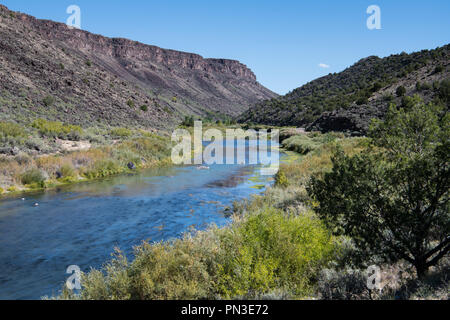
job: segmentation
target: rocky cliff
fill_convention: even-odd
[[[0,5],[0,84],[2,117],[25,121],[30,117],[38,116],[82,124],[93,122],[106,122],[113,125],[130,124],[151,127],[164,127],[168,123],[176,123],[186,115],[206,116],[219,119],[225,115],[237,115],[253,104],[277,95],[258,83],[254,74],[250,69],[238,61],[223,59],[206,59],[196,54],[164,49],[126,39],[106,37],[68,27],[64,24],[46,20],[40,20],[28,15],[11,11]]]

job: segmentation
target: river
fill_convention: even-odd
[[[134,246],[139,245],[144,239],[151,242],[167,240],[180,236],[191,228],[202,229],[213,223],[219,226],[225,226],[229,221],[224,214],[224,209],[235,201],[240,200],[261,192],[268,185],[272,183],[272,177],[259,175],[259,165],[212,165],[207,169],[200,169],[195,166],[176,167],[146,170],[138,173],[113,177],[99,181],[84,182],[26,196],[24,200],[17,198],[6,199],[0,202],[0,299],[37,299],[58,294],[69,275],[66,271],[68,266],[77,265],[84,271],[89,271],[91,267],[98,268],[111,257],[114,247],[118,247],[131,259]]]

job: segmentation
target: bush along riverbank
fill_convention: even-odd
[[[7,195],[50,188],[65,184],[101,178],[151,167],[158,166],[170,165],[171,142],[168,136],[143,130],[132,130],[125,128],[94,128],[84,129],[80,127],[40,119],[35,121],[31,126],[23,126],[10,122],[0,122],[0,137],[3,148],[0,157],[0,194]]]
[[[339,134],[307,133],[293,138],[284,145],[294,150],[302,150],[302,155],[282,164],[274,185],[260,195],[233,204],[231,223],[223,228],[210,227],[206,230],[186,234],[183,238],[161,243],[145,243],[135,248],[134,260],[128,261],[118,249],[112,259],[101,270],[93,270],[82,275],[82,291],[77,295],[66,289],[56,299],[321,299],[448,299],[449,286],[447,277],[450,266],[448,259],[448,235],[449,228],[448,205],[448,165],[449,117],[444,108],[432,105],[424,105],[419,99],[408,109],[398,109],[392,106],[384,123],[374,123],[369,137],[347,138]],[[380,271],[380,281],[373,286],[367,286],[368,274],[367,268],[375,264]],[[420,256],[414,256],[414,246],[419,238],[426,260],[426,270],[421,269]],[[411,198],[422,202],[424,214],[408,209]],[[415,184],[423,185],[420,177],[428,177],[430,190],[436,191],[423,193],[422,188],[414,189]],[[409,183],[410,197],[404,196],[401,188]],[[427,216],[428,211],[434,211],[425,222],[418,219]],[[430,227],[425,234],[417,224]],[[392,248],[387,240],[404,246]],[[370,243],[370,233],[380,242]],[[405,174],[416,172],[416,180]],[[376,186],[383,188],[378,191],[369,188]],[[402,206],[400,217],[396,205]],[[371,217],[375,223],[364,223]],[[436,205],[428,209],[427,202]],[[371,175],[375,169],[380,175]],[[371,215],[365,218],[363,211]]]

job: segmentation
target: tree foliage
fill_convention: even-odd
[[[189,127],[193,127],[195,121],[193,116],[185,116],[185,117],[182,123],[180,124],[183,126]]]
[[[405,87],[401,86],[399,86],[396,91],[396,95],[399,97],[401,97],[405,95],[406,91]]]
[[[320,204],[315,208],[319,214],[337,234],[345,234],[353,238],[362,256],[380,256],[390,262],[403,259],[415,266],[419,277],[423,276],[430,266],[434,265],[449,252],[450,246],[449,191],[450,177],[448,168],[450,151],[450,115],[441,107],[431,104],[425,105],[417,96],[413,104],[409,100],[410,109],[398,109],[392,105],[384,122],[378,121],[373,123],[370,134],[372,139],[372,151],[350,157],[339,151],[334,155],[332,171],[319,178],[313,178],[308,189]]]

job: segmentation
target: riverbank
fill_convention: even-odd
[[[78,126],[39,119],[28,125],[22,125],[12,122],[0,121],[0,197],[12,196],[50,189],[65,185],[93,180],[155,167],[172,165],[170,157],[172,142],[169,133],[117,127],[95,127],[84,129]],[[217,129],[225,136],[228,129],[234,130],[241,129],[242,126],[205,123],[202,134],[210,129]],[[192,136],[194,132],[194,127],[183,127],[179,129],[186,129]],[[237,138],[244,138],[243,131],[238,131]]]
[[[0,158],[0,196],[8,196],[54,188],[59,186],[102,178],[154,167],[171,165],[170,157],[171,141],[169,136],[143,130],[132,130],[123,128],[93,129],[84,130],[79,127],[75,128],[53,123],[40,121],[39,128],[23,128],[16,124],[0,123],[2,141],[4,146],[11,145],[11,151],[9,155],[4,153]],[[46,147],[39,148],[40,152],[36,151],[36,147],[30,147],[29,140]],[[74,132],[80,135],[74,140],[65,140],[73,137]]]

